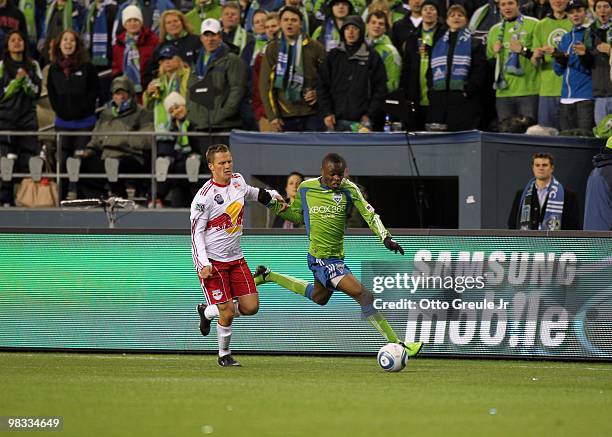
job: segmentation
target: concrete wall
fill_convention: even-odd
[[[505,229],[514,193],[525,186],[531,176],[530,157],[535,152],[550,152],[556,157],[555,176],[567,187],[575,191],[583,206],[586,180],[591,169],[591,159],[603,144],[602,140],[584,138],[542,137],[512,134],[496,134],[473,131],[453,134],[412,134],[408,136],[402,133],[351,134],[337,133],[289,133],[275,134],[244,132],[233,132],[230,139],[236,170],[254,185],[261,185],[253,176],[270,175],[286,175],[294,169],[308,175],[319,175],[322,156],[332,151],[345,156],[352,176],[415,176],[409,145],[413,150],[421,176],[457,176],[459,181],[458,204],[460,229]],[[8,208],[0,211],[0,227],[59,227],[102,228],[107,227],[106,215],[100,210],[79,211],[54,209],[34,210]],[[176,229],[189,229],[189,210],[152,210],[140,209],[118,219],[117,228]],[[266,209],[254,202],[245,221],[246,226],[260,227],[264,225]],[[400,201],[397,208],[406,208],[405,214],[416,214]],[[402,193],[398,191],[397,196],[401,200]]]

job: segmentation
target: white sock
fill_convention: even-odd
[[[231,354],[229,346],[231,340],[232,330],[231,326],[225,327],[217,323],[217,333],[219,348],[219,356],[222,357]]]
[[[237,318],[241,316],[241,314],[239,310],[239,302],[236,300],[234,300],[234,307],[235,309],[234,318]]]
[[[218,307],[217,305],[208,305],[205,309],[204,313],[206,318],[209,320],[211,320],[214,318],[219,316],[219,312]]]

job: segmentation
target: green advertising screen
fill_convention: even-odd
[[[346,264],[374,295],[375,303],[403,339],[426,342],[424,354],[612,359],[612,239],[604,237],[515,236],[508,233],[484,235],[459,232],[455,235],[396,235],[396,240],[407,250],[403,257],[387,251],[373,234],[348,235],[345,242]],[[216,336],[201,337],[196,305],[204,300],[192,263],[190,236],[185,233],[108,232],[99,234],[59,233],[29,233],[4,230],[0,235],[0,348],[177,351],[217,351]],[[359,306],[349,297],[337,292],[324,308],[271,283],[259,287],[260,309],[258,315],[236,319],[231,348],[240,351],[287,353],[373,354],[386,342],[361,316]],[[308,241],[304,235],[288,231],[248,233],[242,237],[242,246],[251,270],[260,264],[303,279],[313,280],[306,263]]]

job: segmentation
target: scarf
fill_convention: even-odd
[[[185,96],[187,91],[185,86],[183,90],[181,88],[182,76],[178,71],[172,74],[165,74],[161,76],[159,85],[160,91],[160,98],[155,102],[154,111],[154,116],[155,132],[168,132],[171,128],[171,116],[166,110],[163,103],[166,97],[173,91]],[[175,138],[167,137],[157,137],[158,140],[172,140]]]
[[[138,35],[135,39],[126,33],[125,40],[125,46],[123,60],[123,70],[126,76],[131,79],[134,84],[136,94],[142,91],[141,75],[140,54],[137,45]]]
[[[249,66],[253,67],[255,64],[256,59],[259,53],[261,53],[265,47],[268,41],[267,35],[265,33],[263,34],[255,35],[255,42]]]
[[[338,47],[341,39],[340,34],[335,24],[335,20],[333,18],[329,18],[325,24],[323,38],[322,42],[327,52],[331,51],[334,48]]]
[[[177,37],[173,37],[169,34],[166,34],[165,36],[165,40],[168,41],[174,41],[183,38],[189,34],[186,30],[183,30]]]
[[[74,70],[76,66],[76,62],[74,58],[72,57],[63,57],[59,60],[58,61],[58,65],[62,70],[65,76],[68,77],[71,75]]]
[[[109,103],[108,104],[110,109],[113,116],[114,117],[118,117],[131,108],[132,103],[132,99],[131,97],[126,100],[122,102],[118,107],[115,102],[111,99]]]
[[[429,53],[427,50],[420,58],[419,79],[421,94],[419,102],[421,106],[429,106],[429,105],[427,75],[429,68]],[[420,46],[422,44],[430,48],[433,46],[433,40],[435,32],[438,27],[437,25],[432,28],[427,30],[422,28],[421,33],[421,44],[417,44]]]
[[[504,48],[502,48],[496,57],[494,89],[506,89],[508,85],[504,77],[504,73],[516,76],[523,76],[524,72],[520,65],[519,53],[515,53],[508,49],[509,55],[507,60],[503,63],[503,54]],[[513,42],[519,39],[518,33],[524,22],[524,18],[522,14],[519,14],[514,23],[513,27],[510,32],[510,37]],[[501,23],[500,31],[497,40],[503,44],[504,40],[505,29],[508,22],[507,20],[503,19]]]
[[[33,44],[37,43],[36,13],[35,4],[35,0],[19,0],[18,6],[24,15],[26,24],[26,28],[29,42]]]
[[[174,137],[176,141],[175,140],[174,150],[184,154],[188,154],[192,152],[192,149],[189,142],[189,136],[184,135]],[[176,131],[180,133],[187,134],[189,130],[190,123],[187,119],[182,121],[178,120],[175,121],[176,125]]]
[[[216,50],[209,54],[209,58],[205,61],[206,54],[207,54],[204,48],[201,49],[198,55],[196,62],[196,75],[199,80],[203,79],[206,75],[209,67],[213,61],[217,58],[224,48],[224,43],[221,44]]]
[[[596,29],[601,30],[605,30],[606,32],[606,41],[608,44],[612,44],[612,19],[607,21],[607,23],[603,24],[598,20],[596,20],[594,25]]]
[[[253,18],[255,14],[255,12],[261,9],[261,7],[258,1],[256,0],[252,0],[249,5],[249,7],[244,18],[245,28],[246,32],[254,33],[253,24]]]
[[[107,6],[114,4],[113,0],[104,0],[98,11],[94,0],[88,11],[84,38],[87,46],[91,48],[92,58],[92,63],[97,66],[108,66],[110,62],[108,58],[108,47],[109,41],[107,15]],[[93,25],[93,37],[92,34],[92,23]]]
[[[240,55],[243,51],[246,45],[247,41],[247,33],[246,31],[243,27],[239,25],[235,30],[234,37],[232,42],[235,46],[239,48],[239,53]]]
[[[457,31],[457,39],[454,48],[450,75],[449,90],[458,91],[463,91],[468,75],[471,64],[471,32],[465,28]],[[433,90],[443,91],[447,89],[449,44],[450,36],[450,32],[448,29],[445,34],[437,43],[434,47],[432,53],[431,68],[433,80]]]
[[[44,27],[44,37],[45,39],[48,30],[51,19],[52,18],[57,6],[57,11],[61,11],[62,13],[63,30],[72,29],[72,17],[73,7],[72,0],[67,0],[61,10],[57,4],[59,0],[54,0],[48,5],[46,13]]]
[[[279,89],[284,89],[285,96],[289,102],[298,102],[302,100],[302,89],[304,84],[302,51],[303,41],[303,35],[299,36],[292,50],[290,50],[291,46],[288,44],[284,34],[281,34],[279,54],[275,73],[274,88]]]
[[[561,229],[561,224],[564,202],[564,187],[553,177],[549,185],[547,192],[546,208],[543,219],[538,225],[538,230],[557,230]],[[520,208],[520,230],[530,230],[529,226],[531,222],[531,204],[532,196],[537,196],[537,191],[535,187],[535,178],[532,178],[526,186],[521,197]]]

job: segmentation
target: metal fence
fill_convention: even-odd
[[[0,131],[0,138],[24,136],[36,137],[39,144],[40,155],[31,157],[29,163],[29,172],[12,172],[14,163],[6,162],[12,159],[7,156],[1,156],[0,175],[2,181],[9,182],[15,179],[31,178],[36,183],[43,178],[54,179],[58,187],[58,191],[62,193],[62,184],[67,181],[76,182],[81,179],[103,179],[113,182],[119,179],[147,179],[151,182],[149,192],[151,199],[157,198],[157,182],[163,182],[167,179],[187,179],[193,182],[211,177],[209,173],[199,173],[202,169],[207,170],[206,166],[201,165],[203,160],[201,151],[194,151],[189,158],[195,160],[199,163],[199,168],[195,174],[167,174],[167,166],[163,165],[162,156],[158,161],[157,144],[158,138],[183,136],[207,138],[210,142],[215,138],[226,138],[225,143],[229,144],[229,132],[216,132],[212,133],[198,132],[181,133],[175,132],[152,132],[148,131],[128,132],[89,132],[67,131],[44,132],[36,131]],[[82,173],[78,171],[62,171],[64,161],[69,159],[80,160],[78,156],[63,156],[62,145],[62,137],[71,137],[117,136],[130,137],[150,137],[150,157],[151,171],[142,173],[119,173],[108,170],[114,166],[105,164],[106,173]],[[55,143],[55,152],[53,156],[45,156],[43,145],[47,143]],[[54,158],[54,172],[47,164]],[[108,161],[116,158],[107,158],[103,161]],[[77,165],[71,167],[80,167],[80,161]]]

